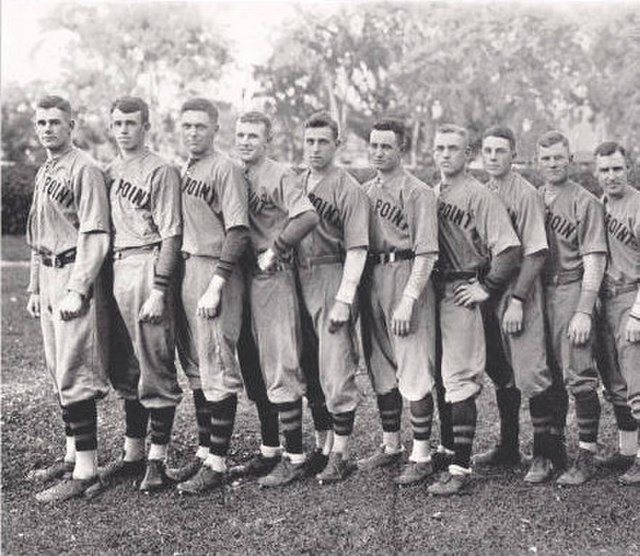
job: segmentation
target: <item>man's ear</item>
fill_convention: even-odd
[[[76,122],[74,119],[70,119],[69,122],[69,126],[72,131],[75,128]]]

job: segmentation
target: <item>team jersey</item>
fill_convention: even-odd
[[[599,200],[578,184],[570,181],[566,185],[561,187],[552,201],[546,205],[546,229],[549,246],[549,254],[543,271],[544,275],[553,275],[563,272],[579,271],[583,269],[582,256],[592,253],[606,253],[607,249],[605,233],[603,208]],[[549,186],[545,185],[538,190],[543,200],[546,191]]]
[[[492,179],[486,184],[490,190],[497,194],[504,204],[511,219],[514,228],[521,242],[524,256],[530,255],[547,249],[548,245],[546,237],[544,213],[544,205],[535,188],[517,172],[511,172],[507,180],[500,183]]]
[[[328,175],[324,176],[309,193],[307,185],[310,173],[309,171],[304,175],[303,182],[305,190],[319,217],[319,225],[304,238],[297,248],[298,258],[304,264],[309,258],[329,255],[344,254],[346,250],[359,247],[367,249],[369,242],[369,201],[356,180],[345,171],[334,167]]]
[[[618,198],[604,197],[605,221],[609,250],[606,278],[607,282],[618,284],[640,283],[640,192],[628,186],[623,196]]]
[[[440,249],[439,268],[444,271],[478,271],[487,269],[492,258],[509,248],[521,246],[506,208],[500,198],[472,177],[464,175],[462,181],[444,186],[440,183],[435,189],[438,202],[438,220]]]
[[[408,250],[413,251],[415,255],[419,255],[438,252],[438,233],[436,199],[432,189],[406,170],[402,169],[388,178],[383,178],[381,174],[362,185],[370,201],[370,251],[374,253],[384,253]]]
[[[110,232],[109,207],[105,177],[95,161],[87,154],[74,147],[62,154],[48,159],[36,174],[34,194],[27,225],[27,242],[35,250],[55,254],[59,254],[77,246],[78,233],[99,232]]]
[[[247,190],[241,169],[222,153],[213,152],[202,158],[189,160],[182,169],[182,196],[183,239],[182,250],[193,255],[219,257],[224,243],[226,230],[239,226],[249,227],[248,217]]]
[[[160,242],[165,238],[181,235],[182,229],[180,182],[180,176],[177,169],[146,148],[142,153],[130,159],[119,157],[112,162],[107,170],[114,239],[114,247],[118,249],[145,246]]]
[[[265,159],[257,166],[250,166],[244,171],[248,186],[250,234],[253,253],[258,254],[270,248],[285,226],[288,220],[300,214],[314,209],[311,203],[305,194],[301,178],[285,165],[269,159]]]

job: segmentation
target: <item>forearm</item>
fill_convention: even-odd
[[[76,249],[76,257],[74,266],[72,270],[67,289],[86,296],[99,273],[110,245],[110,238],[108,233],[104,232],[79,233]]]
[[[438,257],[436,253],[428,253],[415,256],[410,275],[403,291],[403,295],[417,301],[426,286],[436,261]]]
[[[284,228],[274,242],[273,247],[274,252],[279,255],[291,248],[297,246],[305,236],[309,234],[318,225],[319,218],[315,210],[309,210],[289,219]]]
[[[177,266],[178,257],[182,240],[181,236],[171,236],[173,237],[164,238],[161,243],[160,250],[156,264],[155,270],[153,288],[163,292],[168,288]]]
[[[38,254],[33,249],[31,253],[30,266],[30,275],[29,284],[27,288],[27,291],[32,294],[39,294],[40,290],[39,279],[39,272],[40,260]]]
[[[343,270],[341,282],[337,293],[334,299],[348,304],[352,304],[357,290],[366,261],[367,255],[367,248],[355,248],[347,250]]]
[[[530,254],[523,257],[519,273],[511,296],[524,302],[527,298],[534,282],[541,272],[545,262],[548,253],[546,250]]]
[[[483,281],[484,285],[490,293],[496,293],[502,290],[512,278],[517,271],[521,263],[521,247],[510,247],[493,257],[489,271]]]
[[[606,267],[606,254],[602,253],[592,253],[582,256],[584,272],[582,279],[580,296],[576,310],[576,312],[581,312],[591,315],[592,313],[605,271]]]
[[[232,272],[234,267],[242,255],[249,242],[249,229],[243,226],[240,226],[231,228],[227,231],[216,270],[215,274],[224,280],[228,279]]]

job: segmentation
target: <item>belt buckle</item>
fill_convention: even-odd
[[[396,262],[396,253],[392,251],[391,253],[390,251],[388,258],[388,262],[392,263],[395,262]]]
[[[62,268],[63,266],[61,258],[55,255],[52,257],[53,261],[53,266],[56,268]]]

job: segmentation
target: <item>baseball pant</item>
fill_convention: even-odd
[[[107,369],[108,365],[108,345],[109,321],[102,273],[97,277],[81,315],[68,321],[62,320],[59,313],[59,306],[67,292],[67,287],[74,265],[69,264],[61,268],[49,267],[40,264],[39,273],[41,311],[40,322],[42,331],[46,366],[54,381],[58,397],[63,407],[90,399],[105,397],[108,391]]]
[[[178,384],[174,360],[175,346],[175,305],[172,288],[167,290],[165,296],[165,312],[160,324],[143,323],[139,322],[139,314],[153,287],[154,270],[157,254],[153,252],[130,254],[115,260],[113,270],[113,292],[120,318],[119,328],[114,331],[121,339],[126,331],[134,357],[119,357],[121,364],[111,366],[113,387],[126,399],[139,399],[145,408],[152,409],[177,406],[182,396],[182,392]],[[127,352],[126,335],[122,342],[124,351]],[[118,344],[113,349],[120,349]]]
[[[191,389],[202,389],[207,400],[213,402],[221,401],[230,395],[240,393],[243,389],[242,377],[236,357],[236,345],[240,334],[244,285],[240,271],[236,268],[223,287],[219,313],[216,318],[210,319],[197,316],[197,305],[200,297],[206,292],[219,260],[213,258],[196,256],[191,256],[184,261],[181,285],[181,294],[177,319],[177,346],[181,364],[188,378]]]

